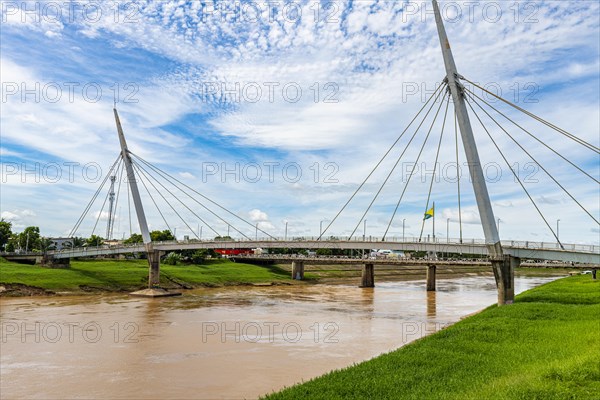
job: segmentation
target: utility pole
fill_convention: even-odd
[[[110,183],[111,181],[109,192],[109,211],[106,232],[106,240],[110,240],[112,233],[113,217],[113,213],[115,197],[114,186],[115,186],[116,176],[110,176]]]
[[[488,251],[491,258],[498,290],[498,304],[512,303],[514,296],[514,272],[510,267],[510,261],[504,259],[501,245],[488,192],[481,165],[465,101],[464,87],[460,82],[461,76],[458,72],[443,23],[437,0],[432,0],[437,28],[446,71],[446,79],[451,93],[471,178],[480,216]]]

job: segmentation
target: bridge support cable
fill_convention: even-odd
[[[402,200],[413,176],[423,151],[430,136],[444,102],[442,101],[439,106],[428,130],[427,134],[418,154],[401,194],[395,207],[389,222],[382,238],[382,241],[385,241],[390,228],[396,215]],[[449,92],[446,92],[448,96],[446,102],[446,114],[448,107],[450,98],[449,97]]]
[[[117,177],[119,180],[119,184],[118,184],[116,196],[114,204],[114,213],[111,217],[112,223],[110,229],[109,236],[105,239],[109,239],[114,236],[113,235],[114,227],[114,223],[117,213],[117,206],[120,196],[121,185],[123,176],[124,168],[121,168],[119,173]]]
[[[213,211],[200,202],[195,199],[188,193],[175,184],[171,181],[167,179],[163,176],[161,176],[164,180],[198,204],[214,216],[232,228],[246,238],[250,240],[250,238],[241,231],[229,222],[225,220]],[[197,214],[180,199],[176,195],[170,191],[155,177],[152,178],[162,187],[166,190],[178,201],[186,208],[197,218],[218,236],[223,236],[215,230],[210,224]],[[136,163],[148,176],[152,176],[149,171],[136,161]],[[186,224],[190,230],[191,229],[187,223]],[[194,235],[198,237],[195,232]]]
[[[128,195],[127,196],[128,204],[128,208],[129,228],[129,237],[131,237],[133,233],[132,229],[132,225],[131,202],[131,192],[129,184],[125,186],[127,186],[127,191]]]
[[[154,184],[150,178],[152,178],[169,193],[181,203],[184,203],[179,199],[171,192],[167,189],[155,178],[150,175],[136,160],[131,163],[138,169],[139,173],[145,177],[154,189],[162,198],[176,215],[197,238],[200,239],[199,237],[193,230],[185,220],[177,211],[161,192]],[[196,217],[218,236],[222,235],[212,227],[212,225],[207,222],[192,211],[192,214]],[[147,189],[149,193],[150,194],[149,190]]]
[[[458,119],[457,114],[455,109],[454,111],[454,126],[455,142],[456,164],[457,189],[458,210],[459,226],[459,238],[461,245],[463,242],[462,219],[461,201],[460,181],[459,152],[458,129]]]
[[[447,86],[445,79],[441,84],[428,99],[402,132],[388,149],[383,156],[377,163],[375,166],[350,197],[326,227],[319,237],[319,241],[323,234],[328,231],[328,230],[358,193],[363,187],[377,169],[387,157],[408,130],[417,119],[420,114],[427,106],[433,98],[434,102],[430,108],[429,112],[437,100],[443,89]]]
[[[427,199],[426,205],[424,213],[426,213],[429,207],[433,185],[436,177],[437,167],[445,127],[448,113],[450,95],[447,100],[446,107],[443,121],[435,159],[434,166],[434,170],[430,184]],[[425,219],[423,219],[420,233],[419,238],[419,242],[421,242],[425,223]],[[391,220],[388,226],[388,230],[391,225]],[[434,235],[433,239],[435,239],[435,231]]]
[[[503,127],[471,96],[469,96],[473,103],[477,105],[507,136],[530,158],[561,188],[583,211],[599,225],[600,223],[576,198],[540,163],[537,160],[532,154],[528,151]]]
[[[111,173],[114,169],[117,164],[120,164],[121,160],[121,156],[119,154],[109,169],[107,174],[92,197],[92,198],[88,203],[72,229],[67,237],[73,237],[78,230],[81,224],[85,218],[90,209],[95,202],[99,194],[108,180]]]
[[[431,110],[435,104],[435,100],[432,105],[408,142],[401,154],[398,158],[390,171],[381,185],[357,224],[349,237],[352,237],[368,213],[381,192],[400,162],[425,121],[429,115]],[[436,112],[428,132],[426,136],[418,156],[413,166],[413,170],[409,176],[407,184],[406,183],[404,191],[409,183],[415,168],[418,162],[424,147],[427,142],[434,124],[444,103],[442,99]],[[385,239],[385,234],[382,238]],[[402,195],[405,194],[403,190]],[[394,216],[397,209],[395,209]]]
[[[160,175],[164,179],[168,181],[170,179],[175,182],[176,182],[207,201],[239,220],[263,233],[272,239],[276,240],[278,239],[260,228],[256,228],[256,225],[243,218],[211,199],[164,171],[131,152],[130,153],[131,155]],[[231,224],[226,221],[188,193],[174,184],[173,182],[169,182],[189,197],[195,202],[200,205],[220,220],[226,223],[239,233],[248,238],[248,237],[238,230]]]
[[[505,103],[527,115],[532,118],[556,131],[566,137],[576,142],[594,152],[600,155],[600,148],[597,147],[553,124],[530,112],[507,100],[495,94],[471,81],[463,77],[460,77],[479,89],[491,95],[501,101]]]
[[[485,104],[492,109],[509,121],[538,142],[568,163],[582,173],[591,179],[598,184],[600,184],[600,180],[597,179],[588,173],[580,167],[565,157],[536,136],[499,110],[476,94],[467,88],[464,88],[469,94]]]
[[[158,189],[150,179],[149,176],[151,176],[147,170],[136,161],[132,159],[132,163],[143,176],[146,177],[155,190],[160,194],[163,199],[188,228],[191,231],[196,235],[193,230],[171,204],[160,192]],[[170,190],[165,186],[157,179],[154,176],[153,178],[156,182],[176,200],[195,216],[195,217],[199,219],[211,229],[218,237],[222,235],[217,231],[209,224],[199,216]]]
[[[538,213],[548,228],[556,239],[562,250],[565,250],[557,235],[546,219],[536,203],[517,174],[514,170],[511,165],[483,122],[475,110],[472,106],[470,101],[466,101],[466,103],[472,111],[488,136],[498,151],[508,167],[519,184],[524,191]]]
[[[154,198],[151,193],[146,184],[142,178],[142,174],[140,170],[135,163],[132,162],[133,169],[137,171],[137,175],[139,178],[139,180],[142,184],[149,196],[153,204],[154,204],[162,219],[171,234],[175,237],[175,234],[164,216],[160,208],[154,199]],[[159,190],[158,192],[162,197],[162,195]]]

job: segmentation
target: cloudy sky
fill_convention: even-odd
[[[213,214],[172,187],[147,184],[170,227],[181,237],[202,226],[204,238],[227,233],[226,220],[248,236],[255,236],[255,226],[275,236],[283,236],[287,222],[289,236],[313,236],[326,227],[436,89],[445,73],[430,2],[374,1],[206,2],[182,1],[143,2],[1,2],[1,213],[18,230],[37,224],[45,236],[68,235],[120,152],[112,109],[115,99],[131,151],[249,222],[244,223],[204,200]],[[440,4],[460,74],[598,147],[599,143],[600,9],[598,1],[444,2]],[[446,102],[443,95],[417,132],[425,110],[327,231],[327,235],[363,234],[363,213],[374,202],[366,216],[367,236],[382,236],[404,191],[388,235],[401,237],[403,221],[406,236],[419,236],[439,142],[439,163],[430,198],[436,205],[436,233],[441,238],[459,236],[454,123],[452,104],[441,136]],[[599,219],[599,155],[470,86],[471,90],[533,134],[538,141],[486,106],[487,111],[539,162],[539,166],[474,104],[474,108],[554,231],[560,218],[560,239],[565,242],[599,243],[598,225],[544,171],[548,171],[594,218]],[[553,236],[474,114],[470,114],[502,239],[553,241]],[[462,147],[460,143],[462,225],[464,238],[483,238]],[[103,236],[106,226],[105,186],[75,234],[88,237],[99,218],[95,232]],[[122,185],[115,211],[114,237],[129,236],[130,230],[126,185]],[[168,228],[142,185],[141,190],[151,230]],[[540,143],[550,147],[592,176],[585,175]],[[424,235],[431,233],[432,223],[427,221]],[[422,147],[414,175],[408,179]],[[388,175],[387,183],[373,199]]]

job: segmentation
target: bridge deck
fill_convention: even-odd
[[[153,249],[165,252],[180,250],[209,249],[260,249],[281,248],[316,250],[321,248],[330,249],[382,249],[410,251],[430,251],[438,253],[451,253],[476,254],[487,258],[488,252],[485,241],[472,239],[460,242],[455,240],[428,242],[390,240],[383,242],[375,239],[365,240],[277,240],[258,239],[260,240],[208,241],[193,240],[189,241],[153,242]],[[563,244],[563,250],[556,243],[512,241],[503,241],[502,244],[505,254],[526,259],[548,260],[592,264],[600,264],[600,246],[576,244]],[[145,252],[144,244],[128,245],[114,246],[87,247],[47,252],[57,258],[70,258]]]

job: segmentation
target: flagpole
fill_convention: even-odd
[[[435,202],[433,202],[433,208],[432,206],[433,214],[433,231],[432,238],[433,236],[433,241],[435,244]]]

